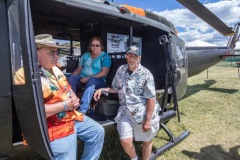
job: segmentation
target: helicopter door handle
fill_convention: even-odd
[[[0,96],[3,97],[12,97],[12,93],[10,92],[8,92],[2,95]]]

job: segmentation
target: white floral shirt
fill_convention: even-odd
[[[119,103],[120,105],[117,116],[116,115],[115,120],[117,123],[120,119],[122,114],[124,114],[126,109],[128,109],[132,114],[133,118],[135,121],[135,123],[140,124],[144,122],[146,114],[146,105],[147,99],[156,99],[156,94],[154,80],[152,75],[149,70],[148,70],[140,64],[139,65],[137,69],[130,75],[129,74],[128,66],[127,64],[119,67],[113,80],[112,84],[112,88],[118,91]],[[158,114],[160,110],[160,107],[157,101],[156,102],[155,106],[151,120],[151,124],[155,124],[155,123],[159,122],[159,116]]]

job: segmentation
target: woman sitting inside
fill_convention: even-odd
[[[92,37],[90,41],[88,48],[88,52],[84,53],[79,61],[79,64],[76,70],[69,76],[68,81],[71,86],[73,91],[76,93],[76,86],[84,87],[84,92],[81,98],[80,108],[78,110],[85,114],[88,111],[91,100],[95,90],[106,86],[106,77],[108,73],[111,66],[111,61],[110,57],[107,53],[103,51],[104,49],[103,43],[100,37]]]

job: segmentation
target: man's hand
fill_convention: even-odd
[[[143,124],[142,130],[144,131],[142,132],[146,132],[150,130],[151,128],[150,124],[150,120],[146,120]]]
[[[98,89],[94,94],[94,100],[97,101],[99,100],[102,93],[102,89]]]
[[[79,108],[80,103],[79,105],[79,98],[75,96],[70,96],[71,100],[71,102],[74,106],[75,110],[78,106]]]
[[[80,103],[79,105],[79,98],[75,96],[70,96],[67,100],[63,101],[66,103],[67,107],[66,106],[66,111],[73,110],[79,107]]]

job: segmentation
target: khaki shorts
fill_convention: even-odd
[[[133,138],[134,138],[135,141],[139,141],[148,142],[153,139],[153,138],[157,133],[159,129],[159,123],[157,123],[151,126],[151,129],[147,132],[143,132],[142,127],[143,124],[136,124],[132,122],[134,121],[130,119],[132,118],[128,116],[127,115],[126,113],[122,115],[120,120],[117,125],[117,129],[120,137],[120,139]]]

